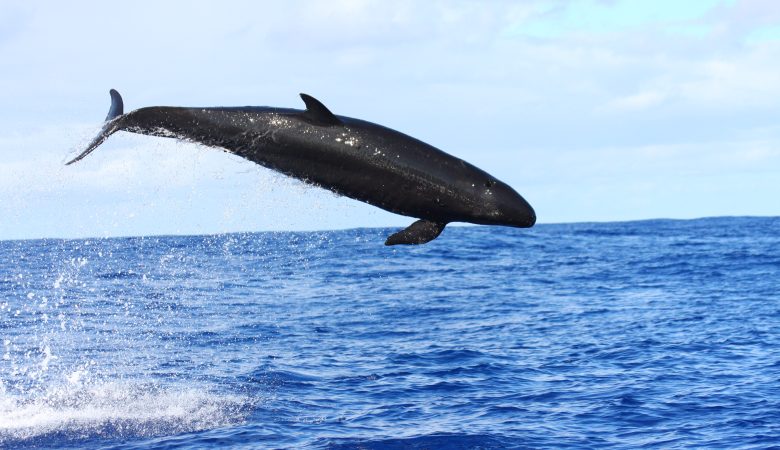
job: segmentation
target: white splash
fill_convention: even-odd
[[[78,383],[79,374],[73,374],[74,381],[30,399],[9,395],[0,383],[0,448],[4,442],[25,440],[53,433],[62,433],[79,437],[108,435],[137,436],[144,437],[195,431],[239,424],[243,422],[252,405],[250,398],[227,394],[216,394],[206,389],[193,386],[185,387],[161,387],[151,383],[111,382],[82,386]]]

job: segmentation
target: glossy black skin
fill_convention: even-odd
[[[536,218],[532,207],[512,188],[475,166],[404,134],[370,122],[342,116],[335,116],[340,123],[326,123],[308,111],[266,107],[207,108],[149,107],[136,110],[117,118],[113,125],[116,129],[151,135],[177,138],[223,149],[271,169],[351,198],[362,201],[394,213],[441,223],[458,222],[519,227],[533,227]]]

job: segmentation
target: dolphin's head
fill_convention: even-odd
[[[534,226],[536,219],[536,214],[530,204],[519,194],[507,184],[493,178],[490,178],[484,181],[482,185],[477,187],[482,205],[479,212],[478,223],[526,228]]]

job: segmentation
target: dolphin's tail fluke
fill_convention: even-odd
[[[119,116],[123,115],[123,100],[120,94],[115,89],[111,89],[110,92],[111,100],[112,102],[107,116],[105,120],[107,122],[114,119]]]
[[[121,95],[115,90],[111,88],[110,93],[112,102],[104,125],[99,134],[91,142],[83,152],[65,164],[69,165],[79,161],[84,158],[93,151],[111,135],[120,129],[119,122],[123,114],[123,101]]]

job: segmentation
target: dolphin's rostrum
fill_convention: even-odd
[[[117,130],[181,139],[223,149],[278,172],[395,213],[420,219],[407,228],[388,237],[386,245],[425,243],[437,238],[448,222],[457,222],[518,227],[532,227],[536,220],[534,211],[527,201],[509,186],[479,168],[407,135],[367,121],[334,115],[320,102],[307,94],[301,94],[306,110],[266,107],[220,107],[198,108],[174,107],[146,107],[123,114],[123,101],[118,91],[111,89],[112,104],[101,132],[80,155],[66,164],[71,164],[84,158]]]

